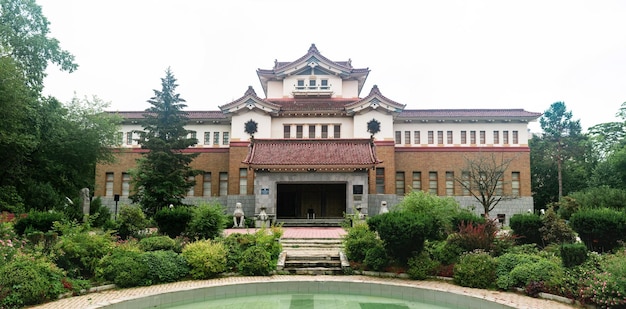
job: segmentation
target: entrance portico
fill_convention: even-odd
[[[255,215],[259,214],[263,206],[268,215],[276,219],[338,219],[343,217],[344,213],[352,213],[354,209],[362,209],[366,214],[368,206],[368,170],[375,167],[380,161],[376,158],[373,143],[368,139],[282,140],[252,140],[248,156],[245,161],[255,172],[254,188],[255,200]]]

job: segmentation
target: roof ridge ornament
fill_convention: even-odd
[[[253,86],[250,85],[247,90],[246,89],[245,95],[252,95],[256,96],[256,93],[254,89],[253,90]]]
[[[315,44],[313,43],[312,43],[308,51],[310,53],[319,53],[319,50],[317,49]]]

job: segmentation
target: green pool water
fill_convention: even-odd
[[[275,295],[252,296],[204,301],[181,305],[174,306],[160,307],[158,308],[177,309],[246,309],[250,308],[255,309],[333,309],[333,308],[342,309],[453,309],[458,307],[445,306],[387,298],[370,296],[362,296],[335,294],[279,294]]]

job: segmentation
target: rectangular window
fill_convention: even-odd
[[[422,190],[421,177],[421,172],[413,172],[412,175],[412,189],[415,191]]]
[[[503,131],[503,144],[509,144],[509,132],[507,131]]]
[[[286,139],[291,137],[291,126],[289,125],[284,125],[284,138],[286,138]]]
[[[405,136],[405,144],[409,144],[410,146],[411,142],[411,135],[410,131],[406,131],[404,132]]]
[[[314,125],[309,125],[309,136],[307,137],[311,138],[315,138],[316,137],[315,133],[316,129]]]
[[[301,125],[297,125],[296,128],[296,138],[303,138],[303,126]]]
[[[131,132],[127,132],[126,135],[126,144],[128,145],[132,145],[133,139],[133,133]]]
[[[512,172],[512,178],[511,185],[512,189],[511,194],[514,196],[520,196],[520,172]]]
[[[215,145],[219,145],[219,132],[214,132],[213,137],[213,144]]]
[[[315,79],[311,79],[310,81],[309,79],[309,89],[312,90],[316,89],[316,81]]]
[[[397,145],[401,144],[401,131],[395,131],[395,144]]]
[[[493,144],[499,144],[499,131],[493,131]]]
[[[444,139],[443,135],[443,131],[439,131],[437,132],[438,134],[438,144],[441,144],[439,145],[443,144]]]
[[[189,187],[187,194],[187,196],[191,196],[190,197],[195,195],[195,183],[193,186]],[[195,181],[195,177],[193,176],[189,176],[188,178],[188,182],[191,182]]]
[[[414,144],[418,144],[417,145],[421,144],[420,135],[420,131],[414,131]]]
[[[323,79],[319,82],[321,82],[321,86],[320,89],[323,90],[328,90],[329,88],[328,80],[327,79]]]
[[[461,175],[462,187],[462,195],[465,196],[469,196],[470,194],[471,184],[470,179],[470,175],[468,171],[463,171]]]
[[[434,144],[434,131],[428,131],[428,144]]]
[[[396,172],[396,195],[399,195],[404,196],[405,194],[405,188],[404,190],[405,182],[405,173],[403,172]]]
[[[205,172],[203,176],[203,196],[211,196],[212,191],[211,178],[211,172]]]
[[[470,131],[470,144],[476,144],[476,131]]]
[[[225,145],[228,145],[229,143],[229,132],[224,132],[222,133],[223,139],[222,137],[223,143],[221,144]]]
[[[453,139],[453,131],[447,131],[447,144],[454,144]]]
[[[436,195],[438,194],[438,187],[437,176],[437,172],[429,172],[429,193]]]
[[[486,144],[486,135],[485,131],[480,131],[480,144]]]
[[[452,171],[446,171],[446,183],[445,181],[446,189],[446,195],[449,196],[453,196],[454,194],[454,172]]]
[[[122,145],[123,141],[123,132],[117,132],[116,137],[116,145]]]
[[[210,132],[204,132],[204,144],[206,145],[210,145],[211,143],[211,136]]]
[[[188,138],[193,139],[197,139],[197,133],[196,131],[192,131],[191,133],[190,131],[190,137]]]
[[[328,125],[322,125],[321,129],[322,131],[322,138],[328,138]]]
[[[228,194],[228,173],[226,172],[220,172],[219,175],[219,196],[227,196]]]
[[[515,144],[519,144],[518,133],[518,132],[519,131],[516,130],[512,131],[512,143]]]
[[[242,195],[246,195],[247,193],[248,173],[248,172],[247,168],[240,168],[239,173],[239,178],[240,176],[239,183],[239,194]]]
[[[105,196],[113,196],[113,191],[114,177],[114,173],[110,172],[108,172],[107,174],[106,172],[105,185]]]
[[[377,168],[376,171],[376,193],[379,194],[384,194],[385,192],[384,172],[384,168]]]
[[[333,135],[334,133],[334,138],[341,138],[341,126],[338,124],[337,124],[333,126],[333,131],[334,129]]]
[[[467,144],[467,136],[466,131],[462,131],[460,132],[461,136],[461,144]]]
[[[305,81],[303,79],[299,79],[298,81],[297,79],[297,84],[296,89],[299,90],[304,90],[305,88]]]
[[[504,180],[502,178],[497,180],[495,194],[497,196],[502,196],[503,194],[503,184]]]
[[[122,196],[129,196],[130,190],[130,174],[128,173],[122,173]]]

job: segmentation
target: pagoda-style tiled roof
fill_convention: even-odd
[[[227,116],[221,111],[183,111],[186,113],[189,120],[195,120],[216,119],[218,120],[227,119]],[[151,114],[144,111],[110,111],[109,113],[121,116],[125,120],[134,120],[143,119],[145,114]]]
[[[360,92],[370,71],[369,68],[356,68],[352,67],[351,60],[345,61],[333,61],[322,55],[313,43],[306,54],[294,61],[288,62],[280,62],[276,60],[272,69],[257,69],[257,75],[261,83],[264,92],[267,94],[268,81],[273,80],[281,80],[288,76],[303,70],[312,62],[317,63],[321,63],[320,67],[332,74],[337,75],[346,80],[358,80],[358,92]]]
[[[316,170],[365,169],[370,168],[381,162],[376,157],[374,146],[370,139],[254,139],[251,143],[249,153],[243,162],[256,169],[295,169]]]
[[[306,97],[308,98],[292,98],[270,99],[265,100],[280,107],[280,110],[282,114],[298,111],[312,111],[310,112],[329,111],[344,113],[346,105],[352,103],[358,99],[329,98]]]

